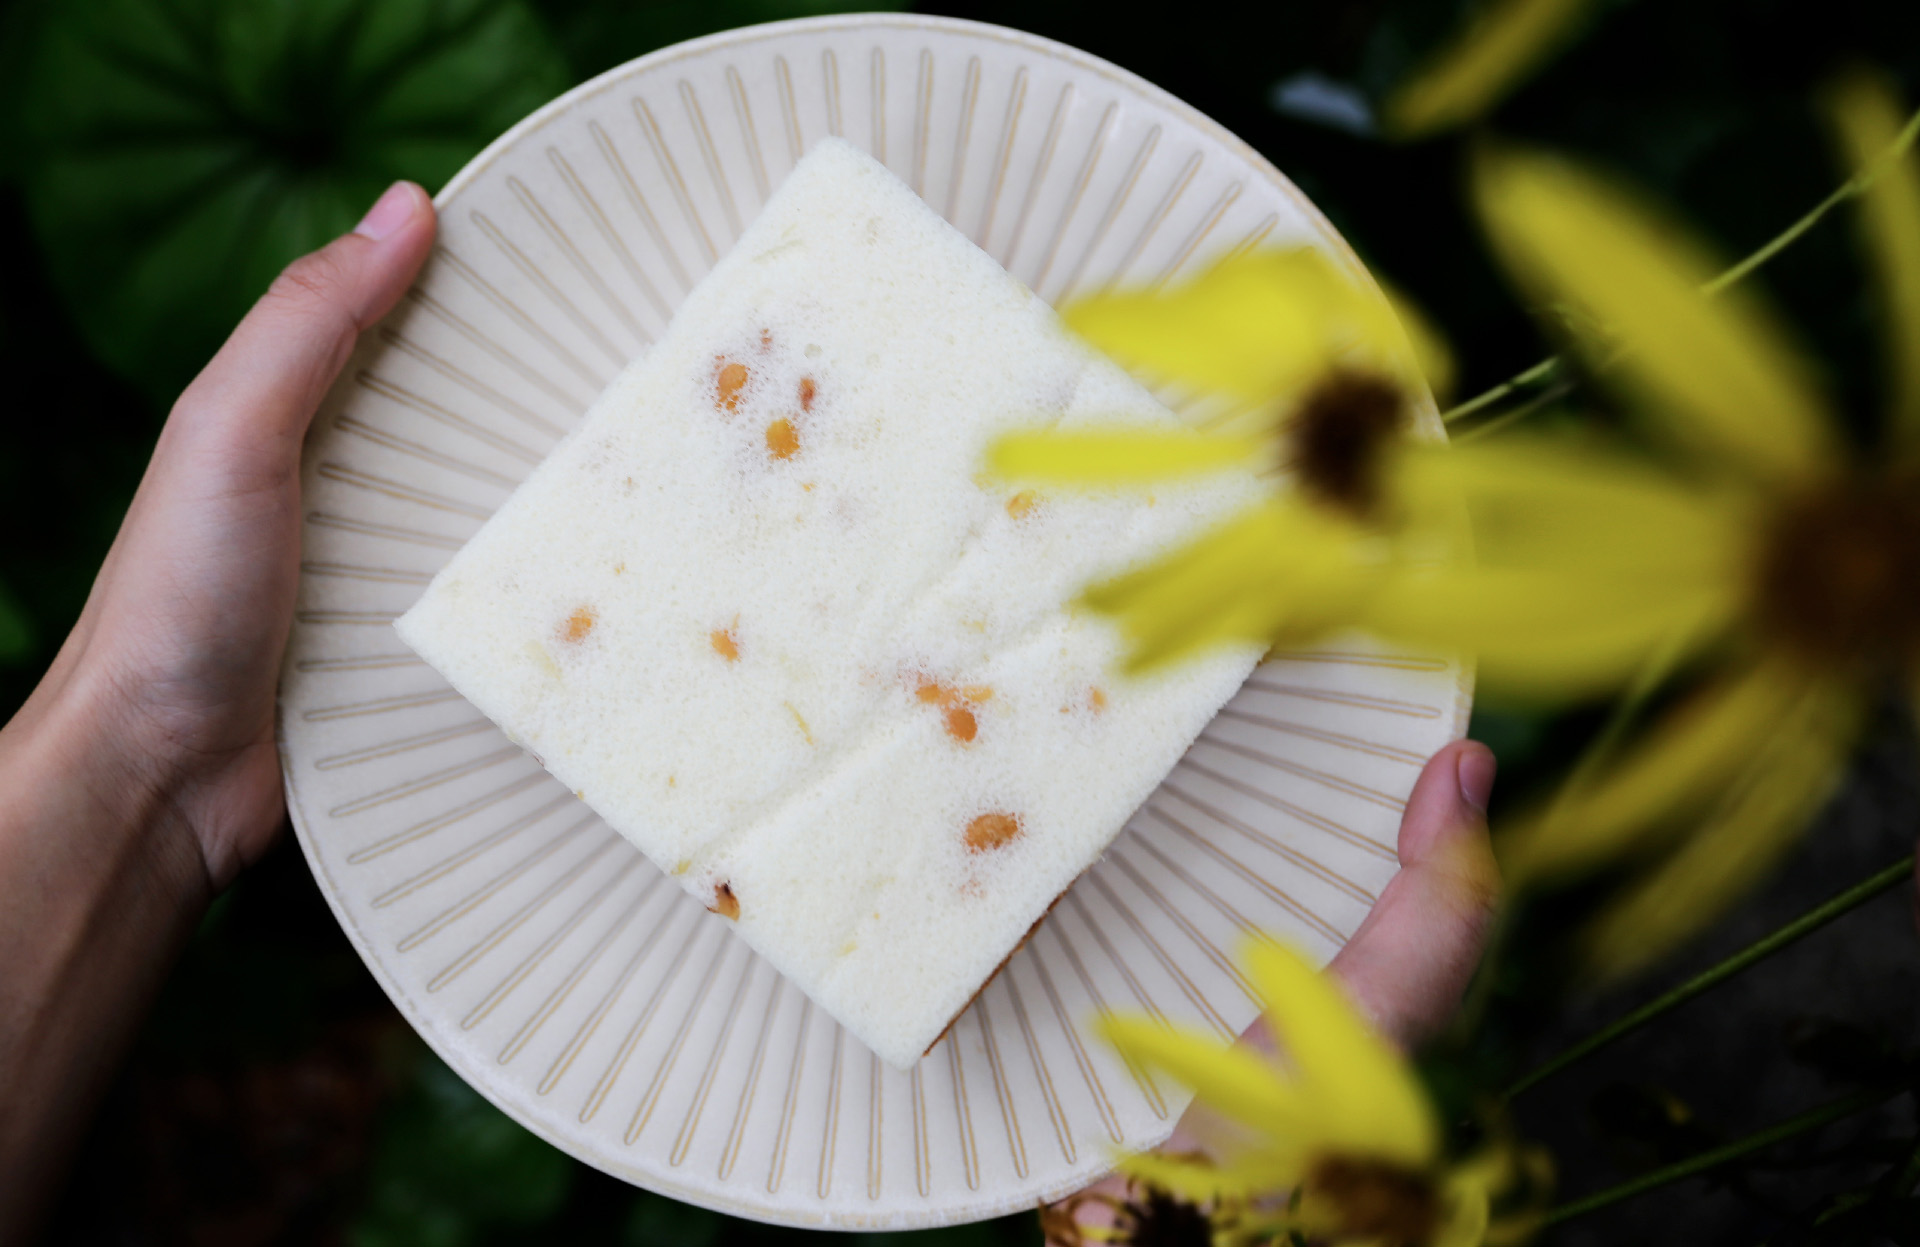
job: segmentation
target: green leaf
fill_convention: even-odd
[[[908,8],[902,0],[653,0],[610,3],[606,0],[535,0],[541,12],[549,18],[576,73],[585,78],[669,44],[724,30],[781,20],[845,12],[875,12]]]
[[[12,666],[25,661],[34,654],[36,640],[31,619],[24,607],[10,591],[4,582],[0,582],[0,667]]]
[[[59,289],[97,355],[163,401],[170,401],[287,262],[349,229],[389,182],[406,177],[434,190],[491,139],[567,86],[567,71],[543,24],[521,0],[67,0],[39,28],[25,88],[21,161],[30,214]]]
[[[573,1180],[573,1161],[517,1124],[474,1091],[436,1057],[423,1057],[413,1084],[392,1109],[383,1128],[369,1172],[367,1201],[350,1234],[355,1247],[464,1247],[496,1228],[533,1225],[554,1215],[565,1201]]]

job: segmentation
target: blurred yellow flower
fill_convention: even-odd
[[[1105,1016],[1100,1023],[1103,1036],[1129,1061],[1164,1072],[1195,1090],[1198,1103],[1236,1128],[1237,1141],[1223,1157],[1136,1155],[1121,1160],[1122,1172],[1197,1205],[1215,1207],[1214,1241],[1225,1244],[1267,1242],[1292,1232],[1329,1245],[1390,1243],[1408,1247],[1475,1247],[1484,1242],[1511,1242],[1531,1226],[1532,1212],[1493,1218],[1494,1202],[1527,1179],[1544,1196],[1537,1158],[1504,1145],[1491,1145],[1463,1162],[1447,1160],[1439,1121],[1419,1081],[1401,1057],[1362,1020],[1335,984],[1282,944],[1254,940],[1242,953],[1251,981],[1267,1002],[1266,1019],[1285,1056],[1276,1063],[1243,1045],[1222,1049],[1215,1037],[1143,1017]]]
[[[1501,0],[1487,6],[1466,31],[1395,91],[1383,110],[1387,130],[1399,138],[1416,138],[1443,131],[1480,116],[1564,43],[1589,6],[1589,0]]]
[[[1867,462],[1844,453],[1813,374],[1758,298],[1732,291],[1709,300],[1698,292],[1713,268],[1699,247],[1610,184],[1554,158],[1509,152],[1483,156],[1475,186],[1497,250],[1529,293],[1576,309],[1574,344],[1640,416],[1647,433],[1675,444],[1685,467],[1672,471],[1575,444],[1532,439],[1409,462],[1393,487],[1409,496],[1458,497],[1473,520],[1475,564],[1447,563],[1385,585],[1371,606],[1379,627],[1430,643],[1471,646],[1489,682],[1551,695],[1600,691],[1701,656],[1712,661],[1705,683],[1628,747],[1582,768],[1551,806],[1507,830],[1502,863],[1518,883],[1577,872],[1627,857],[1653,864],[1622,890],[1592,930],[1587,952],[1602,975],[1629,973],[1705,924],[1779,859],[1834,785],[1875,687],[1890,673],[1920,692],[1920,456],[1908,363],[1897,365],[1887,448]],[[1908,159],[1884,170],[1866,196],[1867,243],[1884,283],[1891,354],[1910,360],[1920,336],[1914,257],[1920,256],[1920,173]],[[1835,97],[1839,129],[1852,153],[1879,153],[1897,137],[1898,109],[1880,86],[1857,78]]]

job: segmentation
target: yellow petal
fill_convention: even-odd
[[[1214,472],[1251,463],[1269,443],[1250,437],[1211,436],[1182,430],[1113,429],[1040,430],[1004,435],[988,448],[988,469],[997,476],[1056,484],[1093,486],[1143,483]]]
[[[1103,1015],[1095,1022],[1098,1033],[1123,1056],[1146,1067],[1162,1070],[1193,1090],[1198,1099],[1222,1115],[1281,1139],[1310,1139],[1317,1126],[1298,1087],[1255,1052],[1245,1047],[1224,1047],[1210,1034],[1171,1026],[1145,1017]]]
[[[1396,91],[1383,110],[1388,129],[1399,137],[1414,138],[1448,129],[1480,115],[1558,48],[1587,7],[1587,0],[1507,0],[1489,7],[1460,38]]]
[[[1436,1157],[1440,1142],[1437,1122],[1422,1088],[1400,1056],[1367,1025],[1336,985],[1292,950],[1268,940],[1249,941],[1243,955],[1256,989],[1266,1001],[1271,1026],[1319,1117],[1316,1126],[1330,1150],[1363,1155],[1415,1168],[1424,1167]]]
[[[1382,364],[1404,358],[1407,349],[1402,329],[1383,300],[1315,248],[1259,249],[1233,254],[1186,283],[1163,291],[1135,290],[1092,295],[1061,309],[1066,324],[1124,365],[1156,381],[1175,383],[1245,401],[1269,404],[1299,392],[1338,358],[1356,355]]]
[[[1442,1193],[1441,1223],[1431,1242],[1431,1247],[1480,1247],[1486,1235],[1490,1218],[1491,1194],[1486,1182],[1478,1180],[1478,1174],[1457,1169],[1451,1173]]]
[[[1893,433],[1908,448],[1920,443],[1920,172],[1910,152],[1920,126],[1920,114],[1906,118],[1891,85],[1882,76],[1857,73],[1843,80],[1829,101],[1833,122],[1849,162],[1856,167],[1856,178],[1872,181],[1861,201],[1861,222],[1884,318]]]
[[[1645,967],[1715,919],[1781,859],[1829,794],[1853,744],[1860,716],[1859,700],[1845,688],[1827,687],[1814,691],[1777,724],[1771,741],[1751,758],[1745,773],[1735,781],[1721,804],[1666,862],[1607,907],[1586,934],[1584,952],[1590,969],[1601,979],[1616,979]]]
[[[1772,481],[1803,481],[1827,468],[1837,459],[1815,385],[1791,343],[1745,289],[1730,290],[1710,301],[1698,291],[1716,269],[1702,250],[1617,187],[1562,160],[1504,150],[1482,154],[1475,167],[1476,196],[1496,249],[1515,277],[1539,299],[1567,301],[1606,328],[1605,341],[1588,331],[1578,342],[1607,377],[1661,417],[1651,426],[1696,448],[1717,463]]]
[[[1585,782],[1576,781],[1556,796],[1548,808],[1522,818],[1503,832],[1499,848],[1502,868],[1516,884],[1586,870],[1640,849],[1658,832],[1673,833],[1701,814],[1750,763],[1757,749],[1775,733],[1778,722],[1808,696],[1807,678],[1781,665],[1769,664],[1743,670],[1712,685],[1647,731],[1617,762]]]

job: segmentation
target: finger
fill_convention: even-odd
[[[239,465],[288,477],[297,471],[300,445],[314,410],[350,354],[360,332],[386,314],[408,287],[431,249],[436,227],[433,205],[423,188],[409,182],[397,182],[381,196],[354,231],[291,263],[250,311],[206,368],[181,396],[168,426],[175,438],[211,438],[223,446],[247,448]]]
[[[1451,1016],[1480,959],[1498,896],[1499,877],[1488,838],[1485,811],[1497,766],[1492,752],[1476,742],[1461,740],[1441,750],[1427,763],[1408,801],[1398,840],[1401,868],[1353,937],[1329,967],[1384,1035],[1409,1046],[1439,1030]]]

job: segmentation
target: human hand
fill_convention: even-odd
[[[1498,871],[1490,848],[1485,811],[1497,768],[1493,753],[1478,742],[1460,741],[1439,750],[1426,764],[1406,805],[1397,842],[1401,868],[1356,932],[1327,968],[1381,1033],[1402,1047],[1410,1047],[1440,1030],[1452,1016],[1482,954],[1498,897]],[[1115,1224],[1115,1206],[1126,1197],[1126,1181],[1116,1175],[1041,1211],[1049,1242],[1078,1242],[1069,1225],[1092,1241]],[[1189,1112],[1161,1149],[1172,1154],[1203,1151]],[[1239,1041],[1272,1055],[1276,1048],[1261,1019]]]
[[[386,313],[409,285],[432,245],[436,226],[431,202],[419,186],[399,182],[380,199],[355,231],[290,264],[175,404],[144,476],[75,628],[21,719],[56,714],[54,703],[84,702],[82,714],[106,718],[111,760],[131,789],[164,806],[191,835],[213,891],[263,852],[281,823],[284,806],[274,734],[276,684],[294,607],[301,544],[300,451],[311,418],[363,329]]]
[[[362,329],[386,313],[411,282],[435,238],[433,206],[419,186],[396,184],[353,232],[288,267],[176,404],[78,622],[36,691],[0,734],[0,991],[0,1242],[23,1241],[175,953],[214,894],[266,849],[285,817],[274,724],[276,684],[294,607],[301,546],[300,457],[307,426]]]

